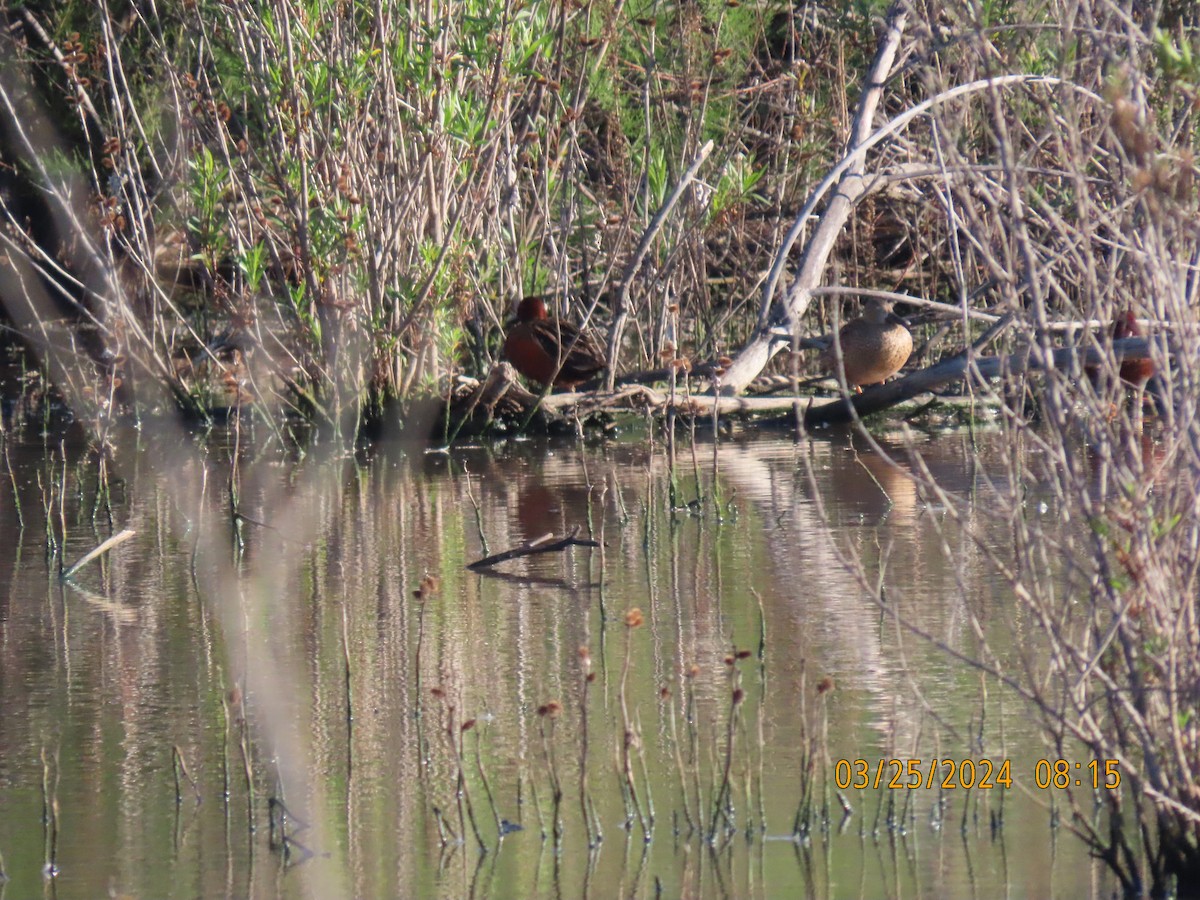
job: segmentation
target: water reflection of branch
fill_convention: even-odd
[[[304,541],[299,540],[292,538],[287,535],[279,528],[262,521],[254,519],[243,514],[235,510],[233,514],[233,519],[235,523],[242,522],[267,530],[274,532],[282,541],[302,546],[304,546]]]
[[[589,582],[581,584],[573,584],[565,579],[500,572],[490,569],[475,570],[478,575],[518,585],[554,588],[564,590],[574,594],[586,590],[592,590],[601,588],[601,582]]]
[[[71,580],[66,580],[62,583],[79,595],[84,601],[111,616],[118,624],[131,624],[137,621],[141,615],[141,608],[128,605],[114,601],[88,590]]]

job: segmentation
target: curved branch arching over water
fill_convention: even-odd
[[[866,151],[903,130],[912,121],[940,104],[984,90],[1003,87],[1044,85],[1070,88],[1097,102],[1102,98],[1086,88],[1053,76],[1016,74],[975,81],[947,90],[908,109],[871,134],[866,134],[897,52],[906,21],[906,12],[897,4],[889,13],[887,30],[869,74],[856,117],[852,148],[815,188],[783,240],[763,287],[757,328],[723,375],[720,390],[723,395],[739,395],[786,344],[771,332],[787,322],[793,334],[824,274],[828,257],[853,208],[874,189],[886,173],[864,174]],[[819,219],[807,246],[797,274],[781,307],[775,307],[774,298],[790,253],[817,206],[836,185],[837,190]]]

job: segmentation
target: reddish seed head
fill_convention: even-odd
[[[663,686],[660,690],[660,699],[664,700],[669,700],[672,696],[669,687]]]
[[[562,709],[561,703],[556,700],[552,700],[538,707],[537,714],[541,717],[555,718],[561,713]]]
[[[644,617],[640,608],[633,608],[626,613],[625,618],[625,625],[629,628],[636,628],[641,626],[644,621]]]
[[[752,655],[752,652],[748,650],[741,650],[736,652],[736,658],[740,660],[748,658]]]
[[[724,665],[729,666],[733,666],[735,662],[735,657],[731,654],[724,656],[723,661]]]
[[[442,698],[445,696],[445,692],[441,688],[437,687],[433,687],[430,691],[431,695],[436,698]]]
[[[692,663],[687,669],[685,673],[685,677],[692,678],[696,678],[700,673],[700,667],[696,664]]]
[[[826,676],[817,683],[816,689],[819,696],[833,689],[834,685],[834,679],[830,676]]]
[[[465,732],[473,728],[476,723],[476,719],[472,718],[467,720],[460,725],[460,731]]]
[[[745,695],[744,689],[738,688],[732,692],[732,701],[735,706],[741,703]]]

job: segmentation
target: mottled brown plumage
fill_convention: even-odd
[[[602,349],[594,339],[571,324],[560,319],[550,319],[542,297],[527,297],[520,302],[517,313],[517,323],[508,331],[503,348],[504,357],[524,376],[543,385],[550,385],[570,388],[590,379],[605,368],[605,357]]]
[[[901,320],[892,313],[892,304],[877,298],[869,298],[862,316],[847,323],[838,333],[847,385],[856,387],[881,383],[901,369],[911,354],[913,347],[912,336]],[[836,372],[836,357],[833,343],[821,353],[819,361],[822,368]]]

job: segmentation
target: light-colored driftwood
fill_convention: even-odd
[[[126,529],[112,536],[90,551],[61,574],[61,579],[66,580],[70,578],[86,564],[113,549],[136,535],[136,530]]]
[[[819,285],[835,242],[857,201],[872,186],[863,176],[869,137],[873,130],[874,115],[882,96],[883,88],[896,57],[908,17],[907,7],[897,2],[889,9],[885,33],[866,78],[853,123],[848,152],[839,166],[828,174],[794,222],[780,249],[764,286],[758,326],[748,342],[737,355],[722,378],[722,394],[739,395],[783,346],[771,333],[773,326],[787,325],[792,333],[799,333],[796,324],[807,309],[812,289]],[[782,313],[774,310],[774,296],[792,247],[799,238],[815,208],[815,200],[834,186],[838,185],[810,237]]]

